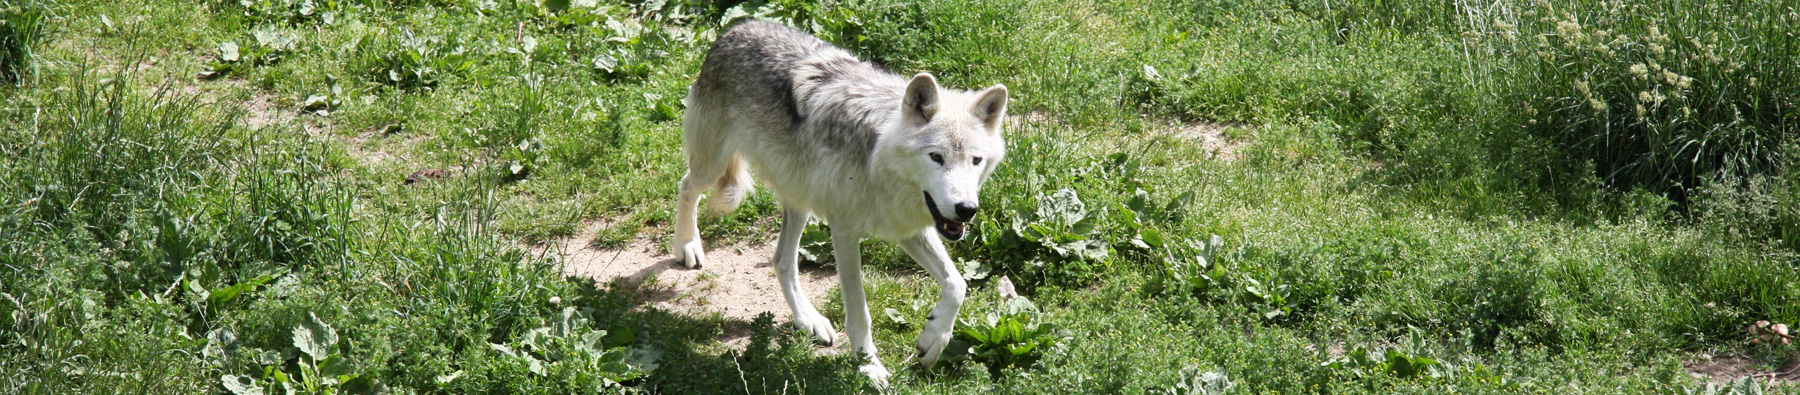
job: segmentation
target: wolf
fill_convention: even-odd
[[[809,301],[797,280],[798,244],[810,217],[829,224],[842,295],[849,346],[867,362],[859,369],[880,384],[889,374],[876,355],[861,274],[859,241],[870,236],[896,243],[941,285],[939,299],[927,317],[915,346],[920,363],[928,368],[935,364],[949,340],[968,286],[944,248],[942,239],[960,240],[979,209],[979,190],[1006,155],[1001,128],[1006,115],[1008,88],[999,84],[974,92],[940,87],[933,75],[921,72],[910,79],[881,70],[816,37],[774,22],[754,20],[733,25],[713,42],[685,101],[683,141],[687,170],[679,185],[672,253],[689,268],[702,268],[707,261],[696,223],[700,198],[708,193],[711,211],[728,213],[753,189],[752,172],[767,186],[783,212],[774,263],[784,297],[792,310],[792,324],[829,346],[837,339],[831,324]]]

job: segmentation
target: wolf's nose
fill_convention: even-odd
[[[959,203],[954,206],[955,212],[958,217],[959,222],[966,222],[972,219],[978,213],[978,206],[966,203]]]

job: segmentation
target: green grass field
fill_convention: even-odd
[[[2,393],[873,393],[851,355],[822,355],[780,315],[748,321],[654,310],[633,287],[564,276],[557,258],[529,246],[584,234],[602,248],[668,238],[680,161],[680,101],[723,22],[752,15],[799,26],[896,73],[932,72],[949,87],[1010,87],[1009,155],[986,187],[971,238],[949,246],[973,279],[963,321],[979,325],[1004,308],[993,281],[1007,275],[1036,306],[1033,360],[990,370],[982,353],[927,372],[907,358],[936,285],[892,245],[865,243],[876,335],[897,393],[1659,393],[1800,393],[1800,387],[1771,377],[1800,358],[1797,347],[1753,341],[1744,328],[1759,320],[1800,325],[1800,60],[1800,5],[1789,1],[1600,1],[846,0],[833,2],[428,0],[0,0],[0,376]],[[702,220],[702,234],[715,246],[773,239],[778,208],[760,192],[736,213]],[[722,333],[752,333],[742,350],[719,343]],[[842,328],[841,302],[834,296],[820,308]],[[403,182],[420,169],[443,169],[441,179]],[[1735,372],[1717,381],[1693,373],[1725,366]]]

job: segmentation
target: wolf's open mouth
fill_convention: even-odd
[[[941,214],[933,198],[928,191],[924,193],[926,206],[927,206],[935,221],[935,229],[944,237],[951,240],[960,240],[964,235],[964,222],[960,222],[948,219]]]

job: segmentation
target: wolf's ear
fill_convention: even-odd
[[[998,84],[977,93],[977,97],[969,112],[984,124],[992,132],[998,132],[1000,124],[1005,120],[1008,90],[1004,85]]]
[[[903,97],[903,115],[907,121],[917,124],[928,123],[938,110],[938,85],[932,75],[928,73],[920,73],[915,76],[908,85]]]

